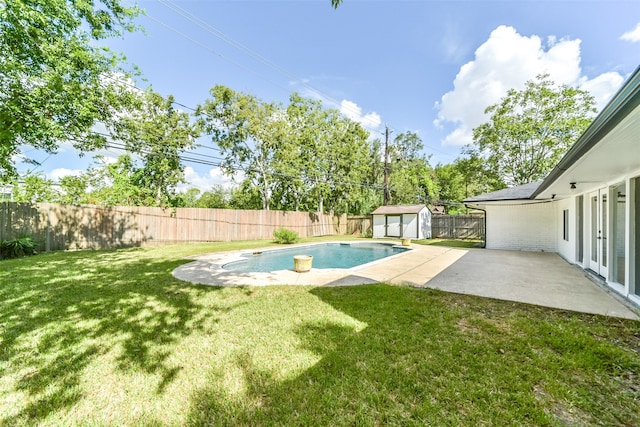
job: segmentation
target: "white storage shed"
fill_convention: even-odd
[[[372,213],[373,219],[373,238],[389,237],[419,239],[426,239],[431,238],[431,219],[432,213],[426,205],[395,205],[381,206]]]

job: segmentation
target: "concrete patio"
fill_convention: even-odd
[[[176,278],[190,282],[216,286],[263,286],[280,284],[326,286],[347,286],[382,282],[428,288],[436,288],[444,291],[526,303],[575,311],[640,320],[635,309],[624,303],[617,295],[593,282],[582,270],[568,263],[556,254],[537,252],[525,252],[478,249],[461,249],[413,244],[412,250],[362,266],[349,269],[314,269],[306,273],[297,273],[291,269],[266,273],[243,273],[231,272],[221,269],[222,265],[238,258],[243,251],[209,254],[193,257],[194,261],[179,267],[172,273]]]

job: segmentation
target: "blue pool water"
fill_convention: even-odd
[[[260,253],[253,253],[249,252],[241,255],[247,259],[224,264],[223,269],[231,271],[244,272],[267,272],[281,270],[292,270],[294,266],[293,255],[309,255],[313,256],[312,268],[317,269],[340,268],[351,268],[406,251],[407,248],[398,247],[387,243],[329,243],[320,245],[302,246],[286,249],[265,251]]]

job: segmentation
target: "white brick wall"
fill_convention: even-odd
[[[533,201],[523,201],[521,205],[517,200],[507,204],[499,205],[485,205],[486,213],[486,247],[490,249],[500,249],[557,252],[557,226],[556,203],[537,203]]]

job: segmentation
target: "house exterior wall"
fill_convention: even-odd
[[[568,262],[602,277],[611,289],[636,304],[640,305],[640,272],[638,268],[640,257],[640,228],[637,223],[640,218],[640,168],[606,182],[582,184],[583,190],[552,201],[514,200],[499,202],[487,202],[476,205],[486,211],[486,247],[490,249],[541,251],[556,252]],[[602,204],[601,198],[604,193],[607,197],[606,210],[606,223],[600,226],[599,219],[600,212],[593,212],[591,197],[598,197],[598,207]],[[603,226],[606,231],[606,265],[601,267],[603,252],[592,246],[601,241],[599,236],[604,233]],[[625,196],[619,197],[620,192],[624,192]],[[598,250],[597,256],[592,253]]]
[[[539,203],[528,201],[512,201],[514,203],[485,205],[486,217],[486,247],[490,249],[496,249],[557,252],[557,213],[556,202]]]
[[[592,217],[590,197],[594,195],[599,190],[608,196],[607,211],[607,222],[604,226],[607,230],[607,262],[608,270],[604,273],[596,270],[595,273],[600,275],[611,289],[640,306],[640,276],[638,269],[640,242],[640,234],[638,224],[640,217],[640,192],[637,187],[640,182],[640,168],[604,183],[589,187],[575,197],[573,205],[576,209],[576,213],[571,215],[575,221],[572,226],[576,240],[580,231],[577,223],[577,196],[583,196],[584,218],[584,226],[582,231],[583,241],[583,263],[577,259],[578,241],[574,240],[575,248],[574,257],[566,256],[571,250],[563,251],[559,246],[559,253],[569,261],[574,263],[582,268],[594,270],[594,263],[590,262],[593,238],[592,222],[596,220]],[[618,185],[622,185],[626,194],[623,206],[614,207],[617,197]],[[624,275],[619,269],[624,267]]]
[[[557,253],[570,263],[576,263],[576,251],[577,221],[575,197],[566,198],[550,204],[555,206],[554,213],[556,219],[557,229],[556,227]],[[566,241],[564,230],[565,211],[568,211],[567,237]]]

